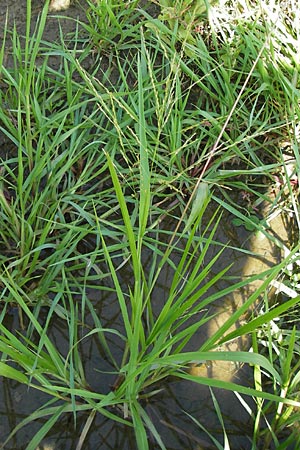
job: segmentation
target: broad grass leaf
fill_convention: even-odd
[[[186,231],[190,230],[193,224],[197,219],[202,210],[203,207],[209,195],[209,188],[207,183],[203,182],[201,182],[198,187],[194,197],[191,212],[186,222],[185,228],[185,232]]]
[[[158,367],[168,365],[183,365],[192,362],[214,361],[218,360],[225,361],[232,361],[246,363],[253,365],[258,365],[262,367],[266,370],[279,382],[281,381],[280,376],[268,359],[263,356],[259,354],[255,354],[250,352],[239,352],[217,351],[212,351],[204,352],[198,351],[200,352],[193,352],[181,353],[158,358],[158,359],[153,361],[153,366],[157,365]]]
[[[28,377],[18,370],[2,362],[0,362],[0,376],[1,376],[17,381],[21,383],[26,384],[28,383]]]

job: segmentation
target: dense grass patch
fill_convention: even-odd
[[[148,433],[159,448],[165,449],[164,437],[159,434],[145,406],[160,394],[169,376],[236,393],[253,419],[249,448],[285,448],[298,442],[298,430],[285,437],[298,418],[298,328],[289,323],[298,319],[299,148],[298,13],[294,3],[236,2],[161,2],[139,8],[136,1],[119,4],[99,1],[87,3],[87,23],[79,24],[71,42],[48,43],[41,38],[47,17],[48,1],[32,34],[29,0],[25,41],[13,30],[4,34],[13,44],[13,65],[1,67],[0,129],[6,146],[1,155],[0,190],[0,246],[1,322],[0,327],[1,375],[46,393],[49,400],[12,430],[5,444],[24,426],[42,418],[44,423],[25,448],[34,450],[64,413],[72,413],[75,425],[78,413],[88,413],[77,448],[82,449],[97,413],[134,429],[138,449],[149,449]],[[229,218],[232,227],[242,227],[270,238],[283,254],[280,264],[246,279],[229,277],[229,267],[214,271],[226,245],[215,238],[221,218]],[[210,305],[259,279],[262,283],[215,333],[193,351],[186,350],[194,335],[211,320]],[[254,367],[254,385],[249,388],[236,383],[191,375],[186,369],[190,363],[229,360]],[[111,384],[96,388],[86,368],[81,343],[92,340],[98,344],[99,356],[110,368]],[[271,234],[269,224],[276,213],[292,221],[294,233],[289,246]],[[52,322],[63,319],[67,332],[67,352],[55,346],[51,332]],[[252,336],[252,351],[224,352],[219,346],[245,335]],[[107,292],[114,296],[117,319],[107,324],[99,312]],[[159,276],[167,268],[170,275],[163,302],[155,302]],[[230,443],[219,404],[211,393],[224,434],[224,445],[210,436],[217,448],[229,448]],[[5,316],[15,306],[19,313],[19,329],[15,332],[6,325]],[[271,303],[270,286],[286,297]],[[222,278],[230,282],[225,289],[211,290]],[[248,312],[248,322],[233,331],[232,327]],[[255,399],[256,410],[245,404],[243,394]],[[50,66],[53,56],[61,62],[57,69]],[[0,57],[2,63],[6,49],[4,41]],[[90,298],[90,289],[97,293],[97,300]]]

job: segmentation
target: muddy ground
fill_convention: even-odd
[[[44,36],[45,40],[54,41],[59,38],[59,29],[58,24],[60,23],[65,33],[74,31],[76,25],[74,21],[67,19],[70,18],[84,20],[85,16],[84,9],[84,2],[75,1],[66,12],[54,13],[49,14]],[[8,18],[7,23],[7,27],[10,31],[15,24],[20,33],[24,32],[25,28],[27,6],[27,0],[1,0],[0,9],[0,29],[2,35],[6,21],[6,17]],[[34,22],[42,10],[44,3],[42,0],[31,0],[32,14],[32,20]],[[63,16],[68,17],[68,18],[63,18]]]

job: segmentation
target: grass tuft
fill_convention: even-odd
[[[42,421],[40,429],[31,436],[26,448],[35,450],[65,414],[72,414],[75,429],[81,416],[86,413],[76,449],[85,447],[97,416],[134,430],[137,449],[150,449],[149,435],[160,449],[168,448],[159,424],[154,421],[148,406],[157,401],[171,378],[210,387],[217,419],[222,429],[223,444],[188,411],[188,416],[218,448],[231,448],[231,437],[213,389],[233,391],[251,418],[252,428],[247,435],[253,449],[298,445],[299,371],[298,325],[299,277],[299,79],[299,17],[294,0],[284,2],[219,2],[161,1],[141,9],[139,2],[87,1],[86,23],[78,23],[72,41],[46,42],[43,38],[48,2],[34,27],[28,0],[24,39],[6,25],[0,56],[0,127],[2,143],[0,175],[0,267],[1,303],[0,326],[0,375],[44,394],[47,400],[10,431],[1,448],[5,447],[25,426]],[[270,241],[280,252],[280,263],[247,277],[231,275],[232,263],[220,265],[229,249],[251,256],[250,249],[239,247],[235,240],[224,243],[217,232],[225,220],[234,234],[247,232]],[[253,368],[252,386],[191,374],[190,366],[208,362],[227,361]],[[218,315],[215,305],[248,289],[248,294],[216,331],[195,347],[195,339]],[[272,220],[279,215],[288,226],[289,243],[272,232]],[[252,348],[227,352],[223,345],[250,335]],[[13,308],[18,308],[17,329],[13,330],[6,317]],[[7,40],[12,40],[11,64],[5,64]],[[87,348],[98,356],[94,359],[87,357]],[[62,343],[55,334],[63,333]],[[256,400],[249,404],[245,395]]]

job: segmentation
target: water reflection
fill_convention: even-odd
[[[221,443],[223,442],[223,432],[216,414],[210,391],[207,387],[190,382],[169,379],[163,383],[161,393],[143,406],[147,412],[168,450],[193,449],[197,450],[214,448],[205,432],[197,426],[185,412],[191,415]],[[240,236],[235,236],[216,265],[215,270],[216,274],[234,260],[234,264],[227,277],[220,280],[217,285],[210,289],[207,295],[214,291],[221,290],[239,277],[258,273],[276,262],[279,252],[265,239],[255,236],[250,239],[244,229]],[[0,418],[0,441],[3,441],[12,429],[33,411],[37,409],[49,399],[45,394],[35,391],[15,382],[4,379],[1,387]],[[105,354],[98,338],[94,336],[80,341],[79,350],[85,370],[86,380],[94,392],[108,393],[116,380],[117,370]],[[232,449],[251,449],[251,443],[246,434],[251,435],[252,420],[235,394],[225,391],[215,389],[214,393],[219,403]],[[84,450],[136,449],[135,437],[132,429],[107,419],[99,414],[93,423],[84,446]],[[195,350],[227,320],[240,304],[244,302],[259,284],[255,283],[252,286],[242,289],[234,294],[216,301],[209,311],[215,316],[195,334],[188,346],[187,350]],[[107,278],[106,285],[86,292],[105,328],[113,327],[122,333],[124,326],[121,320],[118,301],[112,285]],[[50,430],[44,443],[40,445],[39,450],[67,450],[75,449],[88,416],[79,412],[76,431],[73,427],[73,419],[71,414],[65,417]],[[232,381],[247,386],[253,386],[251,369],[228,362],[219,361],[190,367],[190,372],[195,375],[213,377],[227,381]],[[56,348],[66,357],[69,347],[69,338],[66,322],[56,317],[50,324],[50,336]],[[160,274],[153,297],[154,315],[158,314],[166,300],[173,269],[168,265]],[[25,449],[30,440],[43,424],[44,420],[40,420],[21,429],[6,447],[6,450]],[[114,335],[107,334],[107,340],[116,361],[120,364],[124,349],[124,342]],[[228,343],[223,349],[230,351],[248,348],[249,344],[245,339]],[[95,325],[91,313],[86,312],[84,319],[84,324],[81,331],[84,337]],[[215,238],[219,243],[227,244],[229,239],[226,227],[229,221],[224,221],[225,226],[220,227]],[[6,326],[13,330],[19,328],[17,311],[12,311],[6,318]],[[261,255],[251,258],[237,249],[243,246]],[[145,269],[151,266],[152,256],[150,251],[145,253],[143,264]],[[122,276],[124,284],[130,283],[131,273],[124,268]],[[155,450],[159,448],[150,432],[148,437],[151,450]],[[277,235],[283,235],[283,227],[274,225]],[[208,258],[212,258],[219,248],[210,250]],[[180,255],[179,251],[172,261],[177,265]],[[39,319],[43,323],[43,310]],[[247,397],[248,406],[252,401]],[[235,323],[236,328],[242,323]]]

